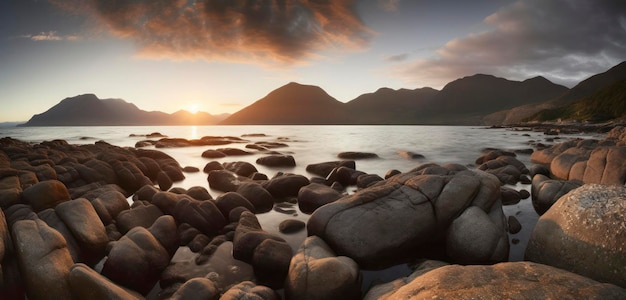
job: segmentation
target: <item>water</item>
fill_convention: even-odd
[[[196,139],[206,136],[233,136],[240,137],[245,134],[266,134],[261,137],[244,137],[252,143],[259,141],[278,141],[287,143],[289,147],[275,150],[295,156],[297,166],[292,168],[268,168],[254,163],[262,154],[216,159],[220,162],[245,161],[255,164],[259,171],[271,177],[279,171],[313,176],[305,171],[307,164],[338,160],[337,154],[346,151],[374,152],[381,158],[356,161],[357,170],[380,175],[382,178],[388,170],[395,169],[406,172],[424,163],[432,162],[440,164],[457,163],[472,167],[484,148],[495,148],[512,150],[529,149],[531,140],[550,144],[543,133],[527,131],[522,132],[503,129],[487,129],[475,126],[146,126],[118,127],[108,126],[104,127],[46,127],[0,128],[0,137],[10,137],[31,142],[40,142],[45,140],[62,139],[74,144],[86,144],[101,140],[119,146],[133,147],[137,141],[147,139],[143,137],[129,137],[130,134],[145,134],[159,132],[169,137]],[[504,207],[505,216],[514,215],[522,222],[523,229],[519,234],[510,235],[510,239],[519,239],[520,243],[511,245],[510,261],[522,260],[526,244],[538,217],[534,211],[529,198],[516,205]],[[204,150],[228,147],[245,149],[246,143],[226,145],[159,149],[175,158],[183,166],[194,166],[202,170],[207,163],[213,160],[200,157]],[[278,225],[286,216],[273,211],[257,215],[264,229],[285,238],[295,251],[306,236],[305,231],[295,234],[285,235],[278,232]],[[208,186],[205,173],[185,173],[188,178],[173,185],[176,187]],[[397,151],[408,151],[424,155],[424,159],[413,160],[400,156]],[[519,154],[517,158],[530,168],[530,155]],[[296,215],[286,217],[307,221],[308,216],[298,211]],[[559,138],[579,137],[588,138],[597,137],[592,135],[570,135]],[[529,185],[517,184],[514,188],[531,190]],[[214,198],[220,195],[219,191],[209,190]]]

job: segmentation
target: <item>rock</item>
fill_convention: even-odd
[[[258,286],[250,281],[244,281],[232,287],[222,295],[221,300],[246,300],[250,299],[259,300],[281,300],[280,296],[272,289],[264,286]]]
[[[13,244],[15,248],[15,253],[19,265],[20,275],[26,287],[26,293],[29,299],[72,299],[72,295],[68,280],[70,268],[74,263],[68,250],[63,236],[40,220],[19,220],[13,224],[12,229]]]
[[[239,186],[242,182],[239,177],[232,172],[225,170],[215,170],[209,172],[208,177],[208,182],[210,187],[219,191],[225,192],[229,192],[236,191]]]
[[[266,156],[258,158],[256,161],[257,164],[266,166],[271,167],[295,167],[296,163],[294,157],[290,155],[269,155],[271,156]]]
[[[535,175],[531,188],[532,200],[533,206],[536,212],[540,215],[544,214],[559,198],[568,193],[568,192],[581,186],[581,183],[570,181],[553,180],[541,175]]]
[[[151,201],[153,196],[160,191],[158,189],[151,185],[145,185],[139,189],[133,196],[133,200],[137,201],[138,200],[142,200]]]
[[[209,279],[205,278],[194,278],[187,281],[174,293],[170,299],[175,300],[192,300],[199,299],[212,300],[216,300],[220,299],[220,294],[214,282]]]
[[[157,176],[157,182],[159,186],[159,187],[162,191],[166,191],[170,189],[172,187],[173,183],[173,182],[167,174],[166,172],[162,171],[160,171]]]
[[[241,161],[236,161],[238,162],[231,162],[223,163],[224,169],[232,172],[240,176],[248,177],[252,175],[254,173],[258,172],[258,171],[255,166],[250,163]]]
[[[207,163],[203,169],[203,172],[208,174],[210,171],[219,170],[223,170],[224,168],[222,164],[217,161],[210,161],[212,162]]]
[[[47,181],[42,181],[27,188],[23,191],[22,196],[23,201],[31,206],[35,212],[37,212],[49,208],[53,208],[60,203],[71,200],[68,190],[63,183],[57,180],[45,180]]]
[[[253,204],[254,208],[253,212],[258,214],[270,211],[273,207],[274,203],[274,198],[264,187],[257,183],[251,182],[246,182],[240,184],[236,192],[246,198],[249,202]]]
[[[380,157],[378,155],[374,153],[362,152],[342,152],[337,155],[338,158],[343,159],[353,160],[360,159],[367,159],[376,158]]]
[[[401,279],[385,284],[376,286],[369,290],[363,299],[368,300],[378,299],[382,300],[399,299],[431,299],[435,298],[450,299],[462,298],[467,299],[569,299],[623,299],[626,295],[626,290],[613,285],[600,283],[590,279],[572,273],[548,266],[529,262],[506,262],[488,266],[476,265],[465,266],[459,265],[442,266],[426,272],[419,270],[407,278]]]
[[[490,150],[481,155],[480,157],[475,160],[476,165],[480,165],[487,162],[498,158],[502,156],[516,157],[516,154],[513,152],[501,150]]]
[[[188,173],[196,173],[200,171],[199,168],[192,166],[185,166],[182,170],[183,172]]]
[[[250,211],[255,211],[255,207],[243,196],[235,192],[228,192],[221,195],[216,198],[215,203],[218,209],[219,209],[223,216],[228,216],[231,210],[237,207],[241,206],[245,208]]]
[[[180,199],[188,198],[186,199],[191,200],[191,198],[185,195],[181,195],[170,192],[157,192],[152,198],[151,203],[159,208],[162,214],[174,215],[174,210]]]
[[[165,215],[158,218],[148,229],[148,230],[159,242],[169,253],[170,257],[174,255],[179,246],[180,242],[177,232],[177,225],[174,218],[168,215]]]
[[[155,205],[141,205],[128,210],[122,211],[116,218],[116,226],[123,235],[133,228],[138,226],[146,228],[150,227],[157,219],[163,215],[163,212]]]
[[[286,174],[281,176],[275,177],[268,181],[263,183],[262,185],[272,196],[276,198],[291,197],[297,197],[300,188],[309,184],[309,179],[301,175]]]
[[[254,268],[254,272],[260,284],[276,289],[282,288],[288,273],[291,259],[293,254],[291,246],[285,242],[272,239],[264,239],[254,250],[252,260],[252,264]]]
[[[208,200],[212,199],[212,197],[206,188],[205,188],[201,186],[195,186],[188,189],[186,194],[191,197],[197,200]]]
[[[357,184],[358,177],[362,175],[367,174],[366,173],[345,167],[340,167],[335,169],[329,174],[327,178],[327,182],[338,182],[344,186],[355,185]]]
[[[298,193],[298,205],[300,209],[303,213],[310,214],[314,212],[318,208],[324,205],[335,201],[339,199],[342,195],[335,190],[325,185],[317,184],[312,183],[301,188]]]
[[[158,280],[161,273],[169,264],[170,257],[167,251],[153,235],[146,229],[142,227],[134,227],[118,241],[114,242],[108,255],[108,259],[104,263],[101,274],[117,283],[146,295]]]
[[[279,225],[279,231],[284,234],[289,234],[297,232],[305,228],[307,224],[302,221],[294,219],[286,219],[288,220],[283,220]]]
[[[197,234],[187,245],[193,253],[194,252],[198,252],[202,250],[211,240],[209,237],[203,234]]]
[[[68,279],[72,294],[79,299],[133,299],[144,299],[144,297],[136,292],[122,287],[112,282],[107,278],[98,273],[84,264],[74,264],[71,269]]]
[[[428,166],[415,171],[401,174],[381,183],[359,191],[340,200],[320,207],[310,217],[307,224],[308,234],[322,237],[338,254],[349,256],[365,269],[382,269],[414,259],[431,251],[435,245],[446,247],[442,233],[447,231],[453,220],[469,207],[473,205],[481,208],[484,214],[489,213],[491,221],[498,227],[498,232],[506,232],[500,201],[499,182],[495,177],[481,171],[467,170],[457,171],[459,166],[451,165],[446,167]],[[420,174],[430,172],[431,169],[441,174],[445,171],[446,175]],[[462,259],[463,254],[457,253],[455,259]],[[493,253],[488,253],[494,257],[501,257]]]
[[[8,176],[6,177],[0,178],[0,207],[5,209],[12,205],[20,203],[21,199],[22,190],[18,176]]]
[[[409,151],[401,150],[396,152],[398,153],[397,154],[402,157],[404,158],[411,159],[423,159],[425,158],[424,155],[417,153],[416,153]]]
[[[361,277],[358,265],[353,260],[348,257],[342,256],[336,256],[332,249],[321,239],[316,236],[309,236],[303,243],[298,251],[292,258],[290,263],[288,276],[285,282],[285,296],[286,300],[297,299],[361,299]]]
[[[333,161],[307,165],[306,171],[319,176],[326,178],[330,174],[332,170],[343,166],[348,168],[355,169],[355,160],[345,160],[343,161]]]
[[[215,236],[226,224],[226,220],[224,216],[213,202],[212,200],[199,201],[186,198],[182,198],[177,203],[173,214],[178,223],[186,223],[196,228],[208,236]]]
[[[520,202],[522,198],[520,194],[517,190],[507,187],[501,187],[500,190],[501,190],[502,198],[502,204],[505,205],[512,205],[516,204]]]
[[[56,230],[63,236],[66,241],[67,247],[74,262],[78,262],[85,261],[83,257],[83,252],[80,246],[74,237],[71,231],[59,217],[56,213],[54,209],[50,208],[37,213],[37,216],[47,224],[47,225]]]
[[[388,179],[396,175],[400,174],[402,173],[398,170],[392,169],[394,170],[389,170],[385,175],[385,179]]]
[[[508,217],[508,229],[509,233],[514,234],[515,234],[521,231],[522,227],[521,223],[519,221],[516,217],[511,215],[511,216]]]
[[[585,149],[577,148],[571,148],[558,155],[552,160],[550,164],[550,168],[551,174],[555,176],[557,180],[558,179],[565,180],[570,180],[570,171],[575,163],[582,161],[587,161],[590,155],[590,151]]]
[[[240,216],[239,222],[236,228],[233,243],[233,257],[242,261],[251,263],[253,258],[254,252],[258,245],[267,239],[272,239],[281,242],[286,242],[281,238],[271,234],[263,230],[262,229],[255,215],[249,212],[243,212]]]
[[[561,198],[543,215],[539,219],[531,235],[525,254],[526,259],[536,262],[546,264],[585,276],[601,282],[608,282],[626,288],[626,273],[622,271],[626,268],[626,225],[626,187],[620,186],[606,186],[594,184],[587,184],[570,192]]]
[[[530,169],[530,175],[533,177],[538,174],[544,175],[546,176],[550,176],[550,172],[549,168],[544,165],[540,164],[533,164]]]
[[[124,195],[117,191],[112,190],[110,191],[102,192],[99,197],[91,201],[91,204],[95,210],[103,224],[106,225],[112,223],[115,218],[123,211],[130,209],[130,207]]]
[[[235,148],[220,148],[215,150],[221,152],[227,156],[239,156],[252,155],[253,153],[243,150]]]
[[[377,182],[385,180],[379,176],[375,174],[364,174],[357,177],[357,181],[356,184],[358,188],[365,188]]]
[[[505,230],[493,222],[487,214],[481,209],[475,206],[471,206],[464,210],[462,214],[454,220],[448,229],[446,241],[446,248],[448,256],[456,262],[463,264],[489,264],[508,260],[509,250],[508,237]]]
[[[94,264],[104,256],[106,247],[109,241],[105,228],[93,207],[86,198],[80,198],[75,200],[64,202],[57,205],[55,212],[65,224],[81,247],[85,259],[88,264]]]

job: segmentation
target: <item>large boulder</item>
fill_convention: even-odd
[[[209,236],[215,236],[226,224],[226,219],[214,203],[213,200],[198,201],[186,197],[180,199],[176,204],[173,215],[178,223],[187,223],[201,231],[203,233]]]
[[[116,221],[116,225],[120,232],[124,234],[136,226],[140,226],[146,228],[150,227],[154,222],[156,220],[164,214],[156,205],[149,204],[147,205],[134,205],[134,208],[123,211],[119,213],[115,219]],[[137,203],[142,203],[140,202],[134,202]]]
[[[76,296],[79,299],[108,299],[131,300],[135,299],[137,300],[144,299],[144,297],[136,292],[118,285],[114,283],[107,278],[101,275],[86,265],[82,264],[76,264],[72,266],[68,279],[72,294]]]
[[[266,156],[258,158],[256,161],[257,164],[266,166],[271,167],[295,167],[296,163],[294,157],[290,155],[269,155],[271,156]]]
[[[198,299],[213,300],[217,300],[220,298],[220,294],[214,282],[209,279],[205,278],[194,278],[187,281],[168,299],[175,300],[193,300]]]
[[[294,299],[305,299],[309,300],[320,299],[361,299],[361,277],[358,265],[351,258],[344,256],[337,256],[329,246],[320,238],[316,236],[310,236],[305,240],[296,254],[291,260],[289,268],[289,273],[285,285],[285,296],[287,300]]]
[[[487,266],[479,265],[464,266],[460,265],[437,266],[433,269],[418,270],[409,277],[373,287],[365,296],[365,300],[418,299],[564,299],[624,299],[626,295],[626,290],[611,284],[601,283],[579,275],[548,266],[530,262],[506,262]]]
[[[30,204],[34,211],[37,212],[49,208],[53,208],[60,203],[71,200],[69,193],[65,185],[61,182],[57,180],[46,180],[33,185],[25,189],[22,194],[22,199],[28,204]]]
[[[248,177],[254,173],[258,172],[258,171],[255,166],[248,162],[240,161],[236,161],[238,162],[229,162],[223,163],[224,169],[225,169],[234,173],[240,176]]]
[[[413,259],[431,252],[434,246],[445,246],[445,235],[460,235],[450,231],[463,230],[456,227],[449,229],[450,224],[470,206],[476,206],[488,215],[493,224],[486,227],[478,224],[465,230],[476,230],[472,235],[480,237],[484,230],[491,231],[496,229],[506,235],[505,219],[501,208],[499,182],[495,176],[479,171],[461,168],[457,165],[442,166],[429,166],[407,173],[397,175],[387,180],[319,208],[312,214],[307,226],[310,235],[317,235],[324,239],[339,255],[346,255],[358,262],[361,267],[368,269],[384,268]],[[503,258],[508,257],[508,243],[504,246],[498,246],[501,240],[489,240],[491,244],[482,246],[481,249],[497,252],[476,254],[469,251],[453,251],[449,253],[451,260],[469,263],[492,263],[497,261],[475,259],[480,257]]]
[[[98,197],[91,201],[91,203],[101,220],[103,224],[107,225],[113,222],[118,215],[123,211],[130,209],[128,202],[123,194],[118,191],[110,190],[111,191],[106,191],[99,195]]]
[[[262,285],[257,285],[250,281],[244,281],[232,287],[222,295],[221,300],[246,300],[250,299],[259,300],[277,300],[281,299],[279,294],[270,288]]]
[[[319,176],[326,178],[332,171],[334,169],[341,167],[347,167],[352,169],[356,168],[354,160],[346,160],[342,161],[335,161],[319,163],[307,165],[306,171]]]
[[[567,181],[550,179],[544,175],[538,174],[533,177],[531,188],[533,206],[538,215],[542,215],[560,198],[572,190],[581,186],[581,183],[574,181]]]
[[[283,174],[283,175],[275,177],[270,180],[263,183],[262,185],[272,196],[276,198],[291,197],[296,197],[301,187],[308,185],[310,183],[308,179],[302,175],[288,174]]]
[[[236,192],[246,198],[249,202],[253,204],[255,209],[253,213],[263,213],[272,210],[274,203],[274,198],[264,187],[257,183],[251,182],[246,182],[239,185]]]
[[[106,247],[109,241],[105,228],[93,207],[87,199],[80,198],[75,200],[64,202],[58,205],[55,210],[60,219],[65,223],[80,246],[87,264],[91,264],[96,262],[104,256]]]
[[[29,299],[71,299],[73,296],[69,284],[68,279],[71,267],[74,263],[66,246],[66,242],[62,235],[50,227],[44,222],[40,220],[19,220],[12,225],[12,236],[16,254],[20,270],[20,275],[26,287],[26,293]]]
[[[626,239],[626,187],[620,186],[606,186],[594,184],[588,184],[572,191],[559,199],[538,221],[532,233],[524,256],[529,260],[553,266],[580,274],[601,282],[607,282],[626,287]]]

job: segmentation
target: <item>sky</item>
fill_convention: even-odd
[[[92,92],[100,98],[121,98],[147,111],[156,110],[171,113],[181,109],[206,111],[213,114],[234,113],[288,82],[295,82],[319,86],[339,101],[346,102],[382,87],[414,89],[424,87],[442,88],[450,81],[481,72],[517,81],[540,76],[568,87],[626,60],[626,1],[620,0],[359,0],[1,0],[0,5],[0,122],[29,120],[32,115],[44,112],[65,98]]]

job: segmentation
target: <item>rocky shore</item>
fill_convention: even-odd
[[[406,172],[391,170],[385,174],[370,174],[357,170],[359,160],[379,157],[374,153],[349,151],[337,153],[338,161],[324,161],[306,166],[307,174],[261,174],[253,162],[237,161],[237,157],[255,155],[257,165],[271,168],[296,165],[298,158],[287,152],[290,139],[250,142],[246,137],[212,136],[194,140],[167,137],[154,133],[130,147],[118,147],[102,141],[78,145],[61,140],[28,143],[10,138],[0,138],[0,299],[239,299],[325,299],[544,298],[626,299],[626,128],[616,126],[602,140],[566,139],[550,145],[535,144],[529,159],[534,163],[528,167],[507,149],[485,149],[484,154],[468,165],[424,163]],[[205,159],[232,158],[229,162],[210,161],[205,166],[183,166],[160,148],[220,146],[198,152]],[[540,217],[536,224],[521,223],[514,215],[506,215],[503,208],[529,200]],[[521,226],[534,226],[526,248],[524,261],[509,262],[509,254]],[[206,172],[207,186],[172,187],[192,173]],[[409,271],[384,282],[368,280],[366,275],[400,267]],[[261,220],[270,212],[282,216],[279,234],[263,227]],[[559,135],[561,129],[545,129],[546,136]],[[245,150],[227,145],[246,144]]]

